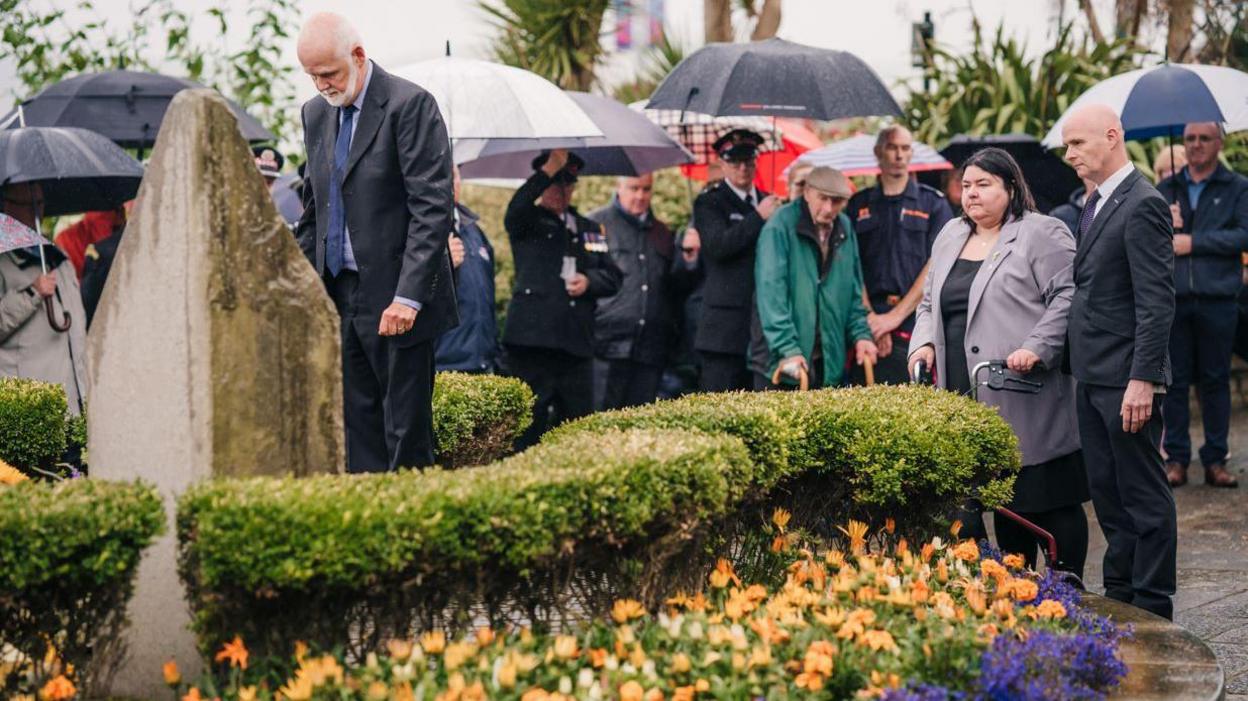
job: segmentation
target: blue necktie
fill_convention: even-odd
[[[1100,194],[1099,189],[1094,191],[1087,199],[1080,217],[1075,234],[1076,241],[1079,242],[1088,231],[1095,216],[1096,205],[1100,198]]]
[[[333,164],[329,187],[329,223],[326,246],[326,265],[331,275],[336,277],[345,266],[345,240],[346,236],[345,215],[345,205],[342,193],[342,189],[352,136],[353,116],[356,110],[355,106],[347,106],[342,109],[342,118],[335,145]]]

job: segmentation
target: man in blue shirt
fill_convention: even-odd
[[[852,220],[859,245],[869,324],[880,352],[874,379],[882,383],[903,384],[909,381],[906,363],[915,310],[921,298],[931,247],[940,231],[953,215],[948,202],[939,190],[919,183],[908,173],[913,154],[913,137],[906,127],[894,125],[882,129],[877,138],[875,153],[880,169],[877,185],[859,192],[850,199],[846,212]],[[856,368],[852,376],[855,382],[862,383],[862,371]]]
[[[455,283],[460,321],[459,326],[443,334],[437,342],[435,360],[437,371],[457,371],[477,373],[491,373],[495,371],[498,353],[497,324],[495,313],[494,251],[490,242],[478,224],[478,216],[462,204],[460,193],[461,182],[458,166],[453,171],[453,188],[456,205],[454,230],[449,240],[452,262],[456,269]]]
[[[1238,481],[1226,468],[1230,412],[1229,371],[1238,315],[1237,300],[1242,284],[1242,252],[1248,248],[1248,179],[1227,169],[1218,159],[1223,140],[1222,127],[1215,123],[1189,123],[1183,132],[1188,165],[1158,185],[1159,192],[1171,202],[1174,231],[1175,314],[1170,337],[1170,353],[1174,377],[1162,406],[1167,476],[1172,486],[1185,485],[1191,457],[1189,387],[1197,385],[1206,442],[1198,453],[1205,470],[1205,484],[1216,487],[1237,487]]]

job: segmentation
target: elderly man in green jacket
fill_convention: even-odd
[[[765,225],[758,240],[755,270],[757,306],[770,354],[769,365],[772,387],[793,386],[805,373],[811,387],[836,386],[842,383],[847,351],[852,343],[857,363],[876,361],[877,353],[862,300],[862,279],[857,242],[851,223],[843,211],[851,193],[849,181],[839,170],[821,166],[809,172],[803,196],[780,209]]]

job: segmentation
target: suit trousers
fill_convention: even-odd
[[[353,473],[391,471],[401,468],[422,467],[434,464],[434,438],[432,416],[432,391],[434,379],[434,349],[432,340],[402,348],[391,339],[377,334],[379,319],[362,315],[358,300],[359,276],[355,271],[343,271],[335,278],[327,279],[327,285],[340,316],[343,363],[344,401],[348,471]]]
[[[506,344],[507,373],[527,383],[535,395],[532,423],[516,441],[516,449],[522,450],[537,443],[544,433],[562,422],[590,414],[593,410],[593,359],[554,349]]]
[[[655,402],[663,369],[659,366],[628,359],[615,359],[595,358],[594,363],[594,387],[595,409],[599,411],[624,408],[642,405]]]
[[[703,392],[719,392],[752,389],[753,385],[752,374],[748,366],[745,354],[710,352],[712,351],[698,351],[701,361],[701,371],[698,389]]]
[[[1079,428],[1091,496],[1097,518],[1108,544],[1102,566],[1107,597],[1132,604],[1169,619],[1173,618],[1172,597],[1176,590],[1177,519],[1174,500],[1165,475],[1159,447],[1162,430],[1161,395],[1154,396],[1153,415],[1138,433],[1124,432],[1120,413],[1124,388],[1091,385],[1080,382],[1077,391],[1077,408]]]
[[[1227,454],[1231,404],[1230,391],[1230,365],[1237,324],[1238,308],[1235,298],[1202,298],[1185,296],[1177,298],[1169,345],[1173,371],[1173,380],[1163,405],[1165,432],[1163,440],[1167,458],[1186,467],[1191,459],[1189,388],[1195,384],[1201,409],[1205,443],[1198,453],[1202,464],[1207,467],[1214,463],[1225,462]]]

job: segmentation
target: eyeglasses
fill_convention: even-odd
[[[1184,143],[1212,143],[1217,138],[1212,136],[1203,134],[1189,134],[1184,136]]]

